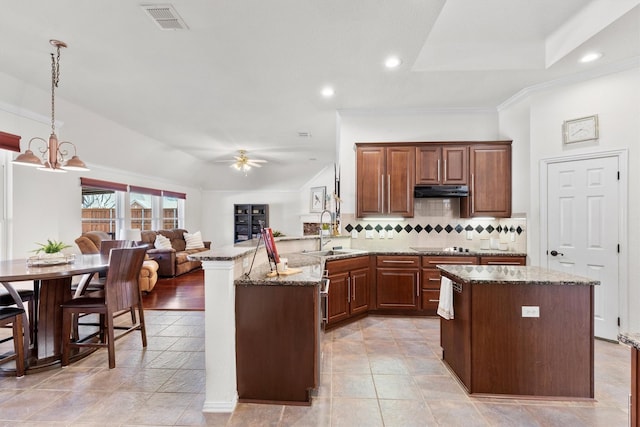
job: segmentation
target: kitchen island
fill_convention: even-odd
[[[630,346],[631,350],[630,365],[631,385],[629,406],[630,426],[635,427],[640,426],[640,333],[635,333],[625,332],[619,334],[618,338],[621,343]]]
[[[600,282],[586,278],[537,267],[515,266],[476,266],[448,265],[438,267],[444,277],[451,279],[454,318],[450,320],[441,319],[441,343],[444,361],[470,394],[496,396],[550,398],[594,399],[593,286]]]

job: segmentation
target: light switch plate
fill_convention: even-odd
[[[353,239],[357,239],[358,237],[358,231],[354,229],[351,232],[351,238]]]
[[[386,236],[385,230],[384,229],[379,231],[379,237],[380,239],[384,239]]]
[[[387,233],[387,238],[389,239],[393,239],[394,235],[394,230],[388,230]]]
[[[539,306],[522,306],[522,318],[526,317],[539,318],[540,316]]]
[[[373,239],[373,230],[365,230],[365,238],[368,239]]]
[[[467,231],[466,232],[466,239],[469,240],[473,240],[473,231],[469,230]]]

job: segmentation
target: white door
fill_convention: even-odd
[[[618,329],[619,305],[618,267],[619,219],[618,211],[619,199],[618,157],[603,157],[603,158],[579,160],[547,164],[547,188],[547,217],[548,231],[547,264],[548,268],[588,277],[600,281],[601,285],[595,287],[594,316],[595,336],[606,339],[617,340]]]

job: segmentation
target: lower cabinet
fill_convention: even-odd
[[[439,302],[441,277],[440,272],[436,266],[449,264],[454,265],[478,265],[478,258],[474,256],[422,256],[422,263],[421,287],[422,293],[422,308],[427,314],[436,315]]]
[[[383,309],[420,310],[420,291],[419,278],[420,256],[376,256],[376,309]]]
[[[326,266],[328,273],[328,277],[330,281],[329,288],[327,310],[327,327],[340,322],[358,314],[367,312],[369,308],[369,256],[327,261]]]

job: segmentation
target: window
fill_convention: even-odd
[[[129,197],[131,220],[131,228],[143,230],[156,230],[162,228],[162,221],[160,215],[161,211],[160,206],[160,197],[163,191],[149,188],[134,186],[130,186],[130,193]]]
[[[162,200],[163,222],[163,228],[165,229],[180,228],[184,222],[184,201],[187,196],[183,193],[178,193],[166,191],[163,191]]]
[[[117,231],[121,228],[124,222],[123,213],[123,200],[127,185],[83,178],[81,178],[82,196],[82,232],[93,231],[102,231],[108,233],[111,237],[115,239],[117,235]]]

